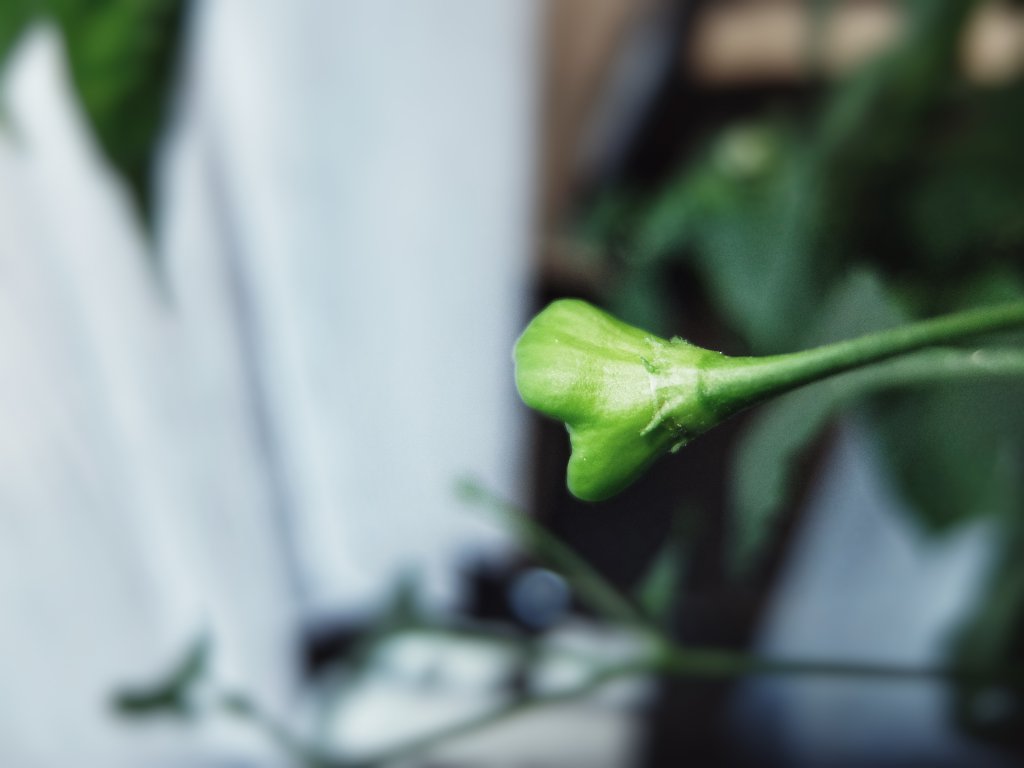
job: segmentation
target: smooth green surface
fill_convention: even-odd
[[[570,491],[583,500],[597,501],[615,494],[636,479],[651,462],[668,450],[681,446],[720,420],[712,405],[703,395],[700,375],[726,357],[677,340],[669,341],[628,325],[581,300],[557,300],[534,318],[515,345],[516,383],[525,404],[566,424],[572,445],[567,478]]]

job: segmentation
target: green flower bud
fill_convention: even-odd
[[[515,345],[516,383],[525,404],[566,424],[572,448],[566,480],[571,493],[589,502],[605,499],[628,486],[658,457],[683,445],[745,407],[822,378],[917,349],[988,331],[1024,325],[1024,302],[972,310],[800,352],[764,357],[729,357],[674,338],[669,341],[628,325],[580,300],[560,300],[551,304],[533,319]]]
[[[660,454],[677,449],[721,420],[721,415],[714,401],[705,396],[701,372],[729,358],[676,339],[669,341],[628,325],[580,300],[557,300],[532,320],[515,346],[516,384],[526,405],[566,423],[572,446],[567,478],[570,491],[579,498],[594,501],[607,498],[631,484]]]

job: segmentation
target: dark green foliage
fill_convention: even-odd
[[[1020,152],[1019,131],[1024,125],[1024,84],[1016,83],[996,90],[967,94],[961,99],[959,119],[946,134],[936,138],[918,163],[916,192],[904,201],[898,211],[911,231],[917,234],[917,248],[909,252],[908,257],[915,254],[924,267],[939,273],[973,273],[985,264],[997,264],[1020,255],[1019,247],[1024,239],[1024,155]]]
[[[968,518],[997,511],[1020,500],[1019,478],[1006,475],[1006,464],[1021,445],[1021,436],[1024,432],[1024,408],[1011,406],[1024,402],[1024,386],[1009,383],[989,384],[967,384],[959,382],[901,393],[876,404],[874,423],[894,476],[905,496],[911,500],[919,521],[935,530],[942,530]]]
[[[30,22],[48,18],[56,23],[64,39],[71,76],[82,105],[98,141],[114,167],[123,175],[145,217],[151,217],[151,177],[154,148],[165,123],[185,8],[183,0],[5,0],[0,9],[0,66]]]
[[[754,354],[795,349],[844,338],[927,315],[1024,297],[1024,81],[984,87],[963,82],[957,70],[962,30],[976,2],[919,0],[908,4],[910,24],[903,42],[829,90],[816,114],[785,113],[726,128],[708,139],[663,187],[652,192],[616,190],[600,202],[588,219],[583,234],[616,257],[633,313],[646,319],[671,304],[660,294],[644,309],[638,285],[663,285],[668,271],[682,269],[697,278],[720,319]],[[941,532],[985,514],[1003,531],[996,566],[956,647],[957,662],[980,672],[1019,666],[1024,650],[1024,562],[1021,558],[1024,500],[1024,389],[1020,377],[1022,340],[1019,335],[990,341],[1006,350],[1006,378],[971,382],[970,351],[939,351],[845,375],[786,396],[757,412],[738,447],[732,472],[733,558],[741,572],[747,572],[771,541],[779,510],[793,498],[793,481],[808,451],[839,412],[868,399],[860,421],[871,427],[893,483],[922,531]],[[1024,739],[1024,690],[962,684],[957,695],[959,720],[974,734],[1019,747]],[[962,367],[967,380],[936,385],[928,373],[948,365]]]
[[[961,33],[974,3],[958,1],[924,2],[909,3],[909,30],[901,43],[831,89],[817,114],[781,116],[726,128],[696,151],[675,176],[653,194],[618,190],[599,203],[583,234],[616,255],[633,314],[643,316],[638,286],[663,284],[668,270],[681,267],[697,277],[720,318],[754,353],[778,352],[850,336],[895,322],[1024,295],[1024,157],[1017,148],[1024,131],[1024,83],[984,88],[963,83],[957,72]],[[1009,498],[1024,500],[1018,481],[1003,483],[996,494],[985,466],[1023,440],[1024,424],[998,415],[1020,410],[1019,390],[1005,384],[968,389],[885,394],[869,412],[897,485],[903,490],[919,523],[941,530],[964,518],[991,511]],[[747,556],[770,539],[763,527],[788,496],[788,480],[802,453],[852,395],[882,388],[862,376],[847,376],[768,406],[740,447],[736,486],[738,546]],[[875,275],[872,288],[849,275]],[[660,294],[646,312],[668,305]]]
[[[6,0],[0,7],[0,62],[4,61],[7,55],[12,48],[32,17],[39,4],[33,0]]]
[[[741,572],[748,569],[770,537],[777,514],[789,497],[791,481],[799,466],[802,452],[824,429],[840,410],[891,377],[890,364],[879,369],[850,373],[833,380],[792,393],[764,406],[756,415],[738,450],[733,468],[731,485],[736,524],[734,532],[733,553],[735,564]],[[801,345],[809,347],[903,324],[907,319],[875,275],[863,272],[853,274],[826,298],[820,317],[810,324]]]

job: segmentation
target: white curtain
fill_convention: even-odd
[[[302,591],[308,609],[318,614],[368,609],[381,597],[381,588],[402,570],[415,565],[429,594],[442,601],[452,598],[451,557],[481,531],[452,492],[458,479],[469,474],[515,499],[522,432],[511,375],[511,346],[524,318],[523,296],[529,248],[533,162],[535,9],[530,1],[305,2],[200,3],[181,117],[170,146],[167,254],[173,287],[212,390],[230,380],[217,366],[231,357],[257,387],[264,446],[273,453],[275,490],[294,523]]]
[[[455,480],[469,474],[516,499],[521,438],[509,351],[521,318],[530,229],[533,153],[535,7],[524,2],[207,2],[194,7],[179,97],[162,157],[156,247],[141,234],[119,180],[108,170],[70,91],[59,38],[44,25],[27,36],[2,76],[8,123],[0,132],[0,648],[0,764],[15,766],[219,765],[230,759],[273,762],[261,742],[234,728],[129,727],[113,718],[107,703],[114,688],[160,675],[201,632],[213,637],[216,674],[282,712],[293,702],[295,654],[300,627],[312,618],[370,611],[404,571],[414,569],[437,605],[453,599],[458,556],[496,543],[453,496]]]

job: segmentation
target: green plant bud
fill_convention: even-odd
[[[516,384],[526,405],[567,424],[572,450],[566,481],[571,492],[582,500],[603,500],[625,488],[664,452],[674,451],[743,408],[812,382],[914,350],[989,331],[1024,326],[1024,302],[975,309],[795,353],[763,357],[729,357],[676,339],[666,340],[626,324],[580,300],[556,300],[532,320],[515,345]]]
[[[525,404],[566,424],[572,447],[567,479],[570,491],[581,499],[595,501],[612,496],[636,479],[660,454],[677,449],[721,420],[713,402],[704,397],[702,371],[729,358],[676,339],[669,341],[626,324],[581,300],[558,300],[534,317],[515,346],[516,384]]]

